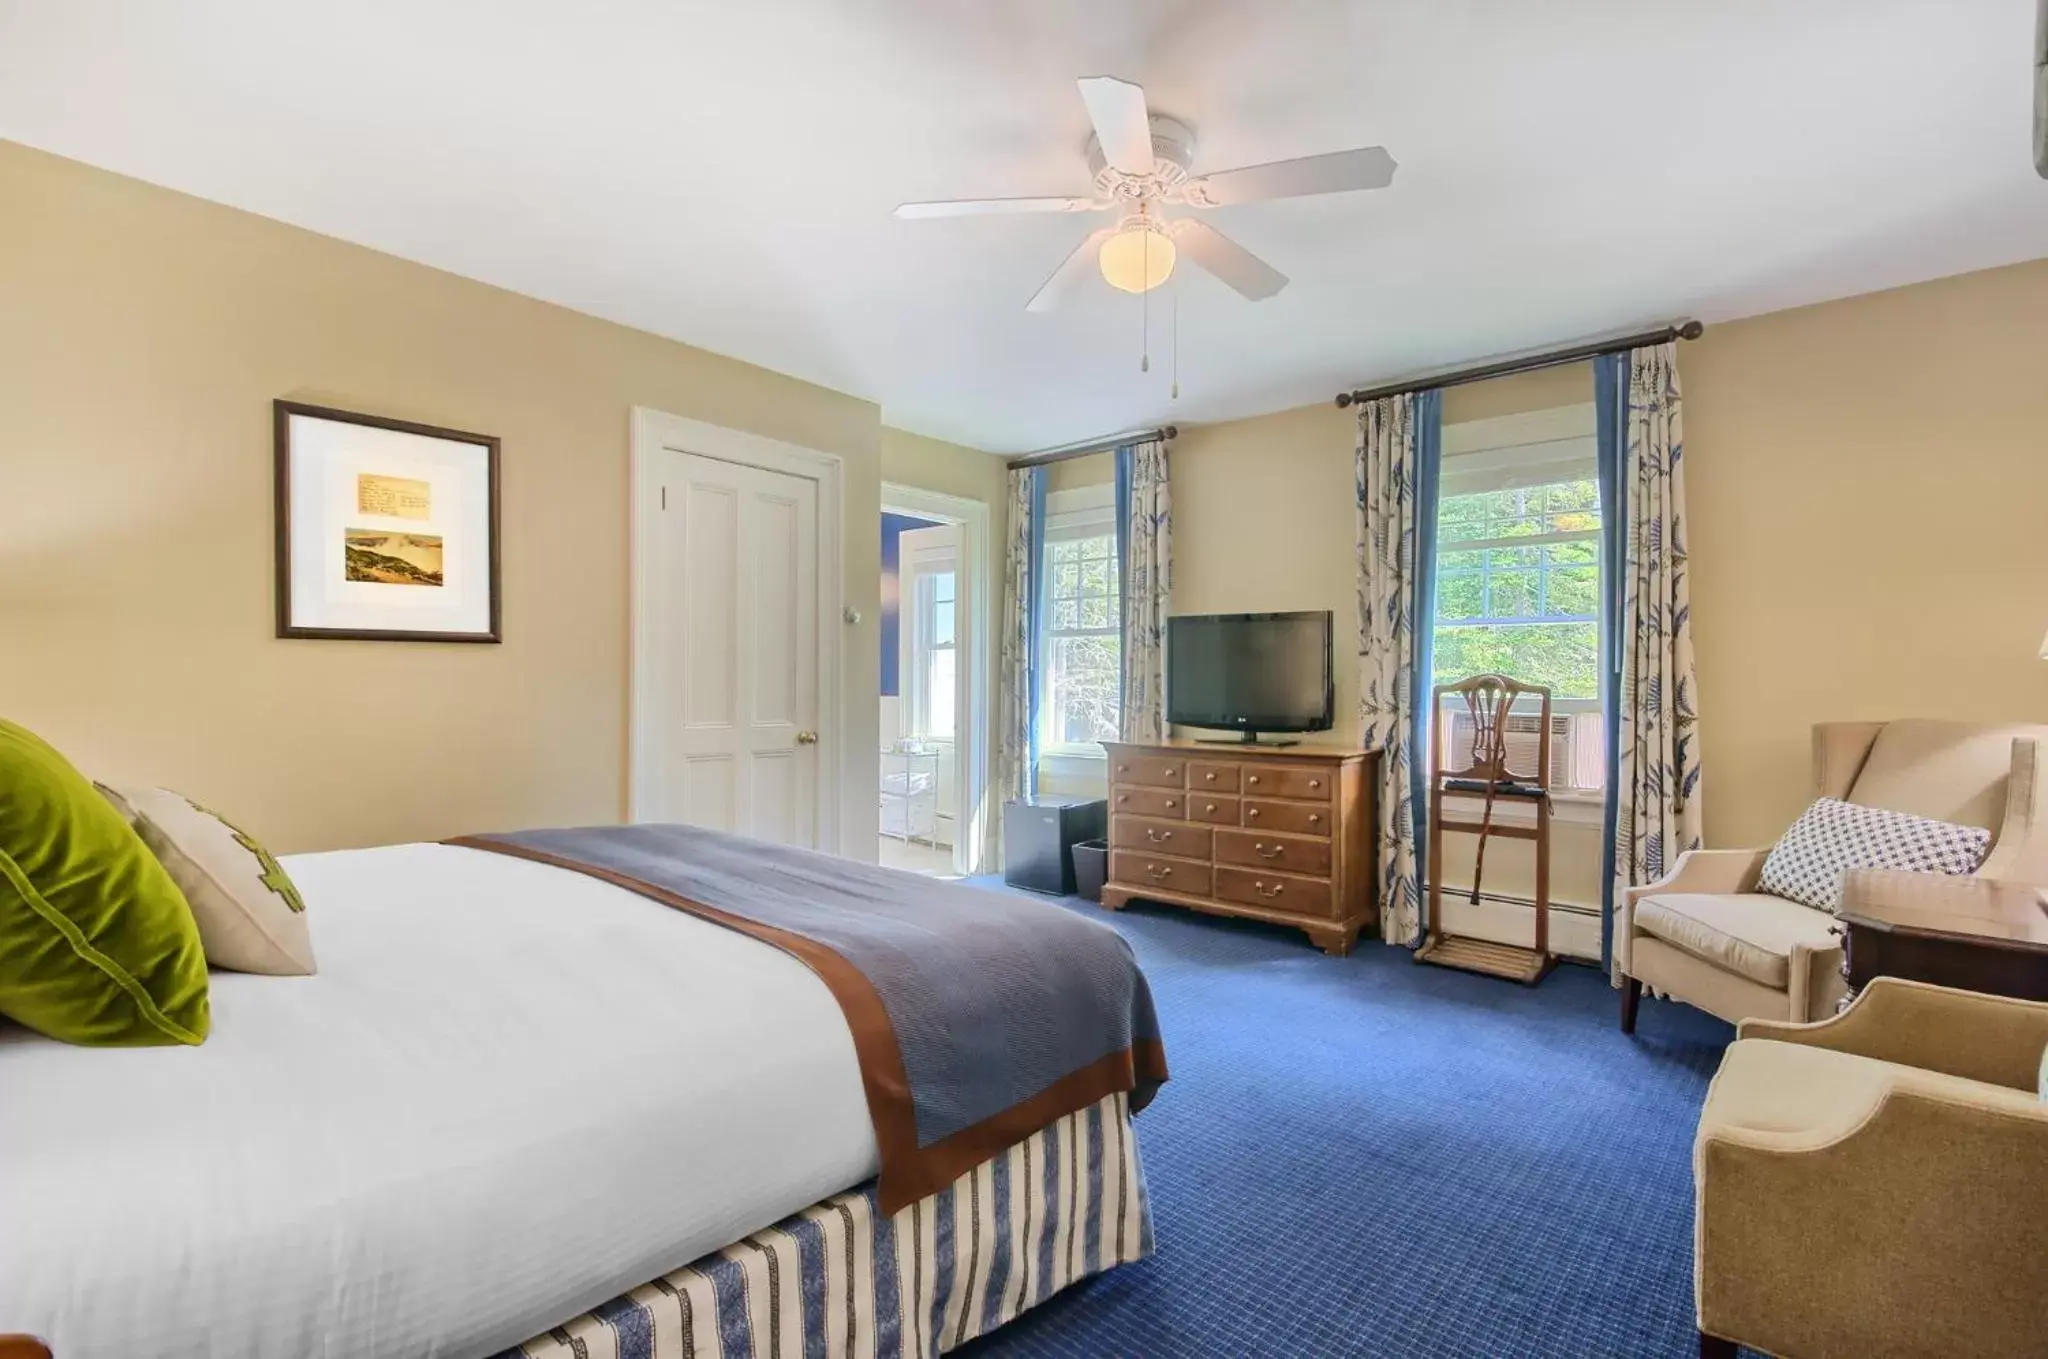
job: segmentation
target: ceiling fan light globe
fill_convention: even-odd
[[[1171,276],[1176,260],[1176,249],[1171,239],[1155,227],[1121,230],[1104,242],[1099,253],[1098,264],[1103,277],[1112,286],[1128,293],[1143,293],[1161,285]]]

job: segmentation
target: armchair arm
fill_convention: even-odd
[[[1698,1312],[1701,1329],[1774,1354],[1846,1355],[1967,1354],[1986,1356],[2037,1355],[2040,1338],[2039,1281],[2048,1275],[2048,1242],[2037,1226],[2048,1203],[2048,1108],[2030,1098],[1920,1073],[1886,1080],[1805,1130],[1702,1128],[1695,1150]]]
[[[1655,882],[1626,889],[1625,896],[1629,906],[1648,896],[1674,893],[1729,894],[1753,891],[1769,849],[1726,849],[1722,850],[1692,850],[1681,854],[1670,872]]]
[[[2035,1089],[2044,1049],[2048,1049],[2048,1004],[1962,991],[1894,977],[1878,977],[1840,1014],[1808,1025],[1746,1018],[1737,1026],[1739,1039],[1760,1038],[1828,1049],[2029,1092]]]

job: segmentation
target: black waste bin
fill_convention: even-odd
[[[1099,903],[1106,880],[1108,847],[1104,840],[1088,840],[1076,843],[1072,849],[1073,869],[1076,895],[1086,900]]]

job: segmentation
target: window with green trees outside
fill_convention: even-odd
[[[1600,515],[1596,481],[1590,477],[1443,497],[1439,508],[1434,653],[1435,683],[1447,683],[1493,671],[1550,687],[1554,698],[1595,700],[1599,697]]]

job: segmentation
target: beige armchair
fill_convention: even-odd
[[[1618,904],[1613,943],[1621,982],[1621,1028],[1631,1034],[1644,986],[1734,1022],[1754,1018],[1807,1022],[1831,1015],[1845,991],[1832,914],[1756,890],[1768,849],[1688,851],[1663,880],[1627,890]],[[2048,837],[2035,834],[2044,799],[2042,745],[2048,743],[2048,727],[1904,718],[1890,722],[1822,723],[1813,728],[1813,794],[1992,830],[1995,837],[1979,876],[2048,884]]]
[[[1702,1356],[1732,1358],[1738,1345],[1796,1359],[1880,1359],[1884,1356],[1968,1355],[1976,1359],[2048,1355],[2048,1103],[2035,1092],[2048,1039],[2048,1006],[1879,977],[1840,1016],[1811,1026],[1743,1020],[1710,1088],[1695,1143],[1697,1312]]]

